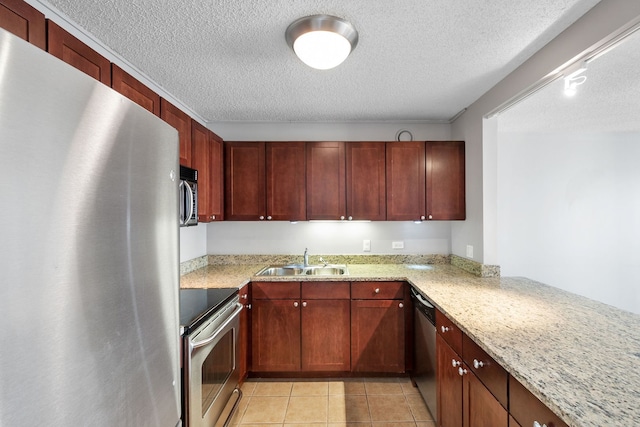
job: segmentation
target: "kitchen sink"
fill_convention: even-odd
[[[313,265],[305,266],[296,264],[294,265],[288,265],[268,266],[256,274],[256,276],[314,276],[318,275],[323,276],[348,275],[349,273],[346,265],[342,264]]]

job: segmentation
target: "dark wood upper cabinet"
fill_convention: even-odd
[[[426,145],[426,189],[427,219],[434,220],[464,220],[466,216],[465,195],[465,141],[428,141]]]
[[[159,117],[161,108],[160,103],[160,96],[129,74],[115,64],[112,64],[112,70],[111,74],[112,78],[111,87],[118,92]]]
[[[351,142],[346,144],[346,181],[347,219],[360,220],[386,220],[385,147],[385,143],[375,142]]]
[[[387,220],[417,220],[426,219],[426,186],[425,175],[426,171],[425,150],[425,142],[390,142],[386,144],[386,183],[387,205]]]
[[[48,38],[47,51],[53,55],[106,85],[111,87],[111,62],[104,57],[52,21],[47,19]]]
[[[37,46],[46,51],[46,28],[45,15],[22,0],[0,0],[0,27]]]
[[[306,220],[305,168],[305,142],[266,142],[266,211],[267,219],[278,220]]]
[[[221,138],[211,131],[193,119],[192,124],[192,167],[198,171],[198,221],[203,222],[218,221],[223,219],[223,142]]]
[[[176,128],[179,134],[180,148],[179,152],[180,164],[187,167],[192,167],[192,118],[163,98],[160,99],[160,117],[166,122],[175,128]]]
[[[265,192],[266,188],[265,181],[265,145],[261,142],[225,142],[225,178],[224,182],[225,188],[225,220],[258,220],[265,215],[266,205]]]
[[[305,144],[301,142],[227,142],[225,146],[225,217],[229,220],[306,220],[305,173]]]
[[[311,220],[332,220],[345,219],[346,213],[346,201],[345,142],[308,142],[306,150],[306,170],[307,218]]]

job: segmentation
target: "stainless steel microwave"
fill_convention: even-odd
[[[197,170],[180,165],[179,201],[180,205],[180,226],[190,226],[198,224],[198,200],[197,177],[198,173]]]

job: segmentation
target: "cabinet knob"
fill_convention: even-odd
[[[375,294],[379,294],[380,293],[380,289],[378,288],[377,287],[374,291]]]
[[[308,306],[307,305],[307,302],[303,302],[302,305],[304,307]]]
[[[262,214],[259,218],[259,220],[264,220],[265,218]]]
[[[297,302],[294,302],[293,306],[296,307],[300,306],[298,305],[300,304],[296,301]]]
[[[449,327],[441,326],[441,329],[442,333],[445,333],[451,330],[451,328]]]
[[[485,362],[479,361],[476,359],[473,360],[473,365],[475,369],[478,369],[483,367]]]
[[[340,220],[344,220],[345,218],[345,216],[340,216]]]
[[[459,367],[458,370],[459,375],[462,376],[466,375],[468,372],[467,370],[461,367]]]
[[[267,220],[271,220],[272,218],[272,216],[267,216]]]
[[[404,304],[403,303],[399,303],[398,307],[401,308],[405,307],[404,306]]]
[[[455,369],[455,367],[459,367],[461,364],[461,362],[454,359],[452,359],[452,365]]]
[[[533,423],[533,427],[547,427],[546,423],[541,425],[538,421],[534,421]]]

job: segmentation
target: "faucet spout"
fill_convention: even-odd
[[[303,259],[304,267],[308,267],[309,266],[308,255],[308,250],[309,249],[305,248],[304,255],[303,254]]]

